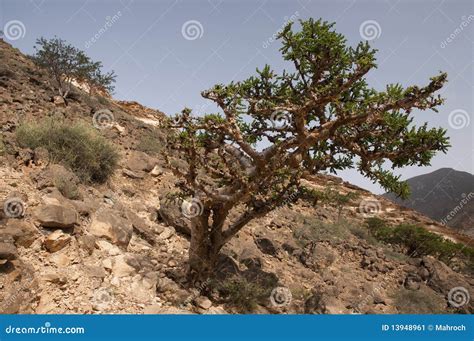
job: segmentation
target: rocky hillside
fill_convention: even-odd
[[[185,231],[176,231],[172,224],[178,220],[189,223],[181,213],[180,204],[168,197],[178,181],[164,166],[163,147],[167,130],[159,127],[165,115],[134,102],[119,102],[103,97],[92,97],[76,88],[66,104],[58,98],[46,74],[16,49],[0,40],[0,200],[4,209],[0,214],[0,306],[3,313],[85,314],[116,313],[196,313],[200,314],[245,313],[437,313],[474,312],[474,307],[469,298],[474,282],[465,261],[454,257],[447,266],[437,255],[415,254],[402,245],[391,245],[375,239],[367,228],[366,219],[374,216],[391,225],[412,223],[454,242],[470,243],[469,239],[418,213],[331,176],[307,177],[304,181],[305,188],[317,191],[328,185],[342,194],[354,193],[354,198],[340,206],[300,198],[290,207],[283,206],[262,219],[254,221],[225,247],[215,280],[191,286],[185,275],[189,241]],[[118,168],[105,184],[86,183],[59,161],[55,163],[45,148],[21,148],[17,139],[17,132],[25,122],[38,122],[47,118],[70,124],[82,123],[93,128],[96,112],[112,113],[106,129],[95,129],[116,147],[120,158]]]
[[[463,233],[474,236],[474,175],[449,168],[443,168],[431,173],[414,177],[407,180],[411,190],[411,195],[407,200],[403,200],[390,193],[383,195],[398,204],[415,210],[435,220],[454,228]]]

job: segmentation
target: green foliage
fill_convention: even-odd
[[[39,147],[43,147],[48,150],[52,162],[61,163],[70,168],[84,182],[95,182],[100,183],[105,182],[117,167],[119,156],[114,146],[101,136],[95,131],[81,124],[72,124],[65,122],[56,122],[51,119],[38,123],[26,123],[17,128],[16,134],[17,140],[21,147],[25,147],[33,149]]]
[[[273,287],[264,285],[258,281],[251,281],[244,277],[239,275],[234,276],[215,283],[213,285],[218,291],[226,303],[237,309],[240,313],[248,313],[254,311],[259,303],[264,303],[270,296],[272,288]]]
[[[446,81],[447,75],[443,73],[431,78],[430,84],[425,87],[412,86],[404,88],[399,84],[388,84],[384,92],[368,87],[365,76],[369,70],[376,67],[375,57],[376,51],[369,46],[368,42],[361,42],[355,47],[348,46],[344,36],[334,31],[334,24],[319,20],[300,21],[301,29],[296,32],[292,30],[292,23],[288,24],[278,37],[283,43],[281,50],[284,59],[292,63],[296,69],[278,74],[266,65],[253,76],[241,82],[233,82],[227,85],[219,84],[204,92],[203,96],[216,102],[239,126],[243,140],[252,144],[258,141],[269,141],[272,145],[294,147],[291,138],[307,129],[305,134],[313,133],[314,138],[309,138],[304,150],[299,146],[303,159],[302,166],[311,171],[328,170],[332,172],[349,168],[356,168],[365,176],[380,183],[384,188],[404,197],[408,195],[408,186],[382,165],[388,160],[393,168],[415,165],[427,166],[437,150],[445,153],[449,145],[445,130],[441,128],[428,129],[426,124],[416,128],[412,123],[411,111],[416,108],[422,110],[433,109],[442,104],[444,100],[434,94]],[[273,118],[276,112],[285,115],[289,124],[280,130],[275,128]],[[220,129],[220,139],[226,135],[222,125],[216,124],[212,127],[206,127],[207,132]],[[328,134],[322,132],[322,127],[331,123],[335,125]],[[289,167],[290,163],[283,160],[280,168]],[[197,125],[206,123],[204,117]],[[357,157],[361,158],[360,162],[354,163]]]
[[[55,187],[56,187],[63,196],[71,200],[77,200],[81,199],[81,195],[79,191],[79,186],[78,188],[77,184],[70,180],[63,178],[58,177],[54,179],[53,179]]]
[[[93,61],[82,51],[69,44],[65,41],[56,37],[48,40],[42,37],[36,41],[35,54],[32,58],[36,64],[46,69],[57,84],[59,94],[65,98],[67,97],[71,89],[71,81],[75,80],[86,83],[89,87],[91,95],[94,89],[104,89],[108,91],[113,91],[113,86],[116,76],[113,71],[106,73],[101,72],[102,63]]]
[[[218,250],[252,220],[261,217],[285,203],[300,186],[302,177],[327,171],[332,173],[353,168],[369,179],[380,184],[388,191],[404,196],[408,194],[406,183],[393,173],[394,169],[412,165],[427,166],[436,152],[446,152],[450,144],[443,128],[427,128],[426,123],[418,127],[413,124],[412,114],[414,110],[434,110],[444,102],[437,93],[447,81],[447,75],[443,73],[431,78],[427,85],[403,87],[399,84],[389,84],[382,92],[370,87],[366,80],[367,72],[376,67],[375,52],[366,41],[350,47],[344,36],[334,30],[334,24],[319,20],[308,19],[300,22],[299,30],[293,30],[293,24],[288,24],[277,37],[282,41],[281,53],[292,69],[276,72],[266,65],[246,80],[226,84],[218,84],[200,94],[218,106],[220,113],[195,117],[191,116],[191,110],[186,108],[174,121],[172,136],[169,140],[166,163],[184,180],[180,185],[183,192],[199,197],[203,204],[203,213],[212,218],[218,217],[209,228],[208,219],[201,219],[196,228],[202,237],[201,244],[211,240],[210,250]],[[340,211],[351,198],[338,193],[317,193],[317,198],[333,201]],[[187,169],[173,168],[171,158],[185,160]],[[241,215],[234,218],[229,214],[236,206],[245,208]],[[191,263],[196,273],[201,274],[203,267],[197,259]]]
[[[418,257],[426,255],[431,255],[449,264],[454,257],[461,258],[469,264],[474,264],[474,248],[459,243],[455,243],[425,229],[419,226],[404,224],[393,227],[386,224],[383,220],[376,218],[368,218],[367,225],[370,232],[376,239],[382,242],[390,244],[399,245],[405,248],[408,255],[412,257]]]
[[[301,197],[311,201],[315,207],[318,204],[327,204],[334,207],[338,208],[338,218],[341,219],[342,209],[346,206],[352,201],[358,198],[359,194],[355,192],[350,192],[343,194],[338,191],[328,187],[321,191],[311,188],[303,187],[301,190]]]
[[[293,229],[293,233],[296,241],[302,246],[306,245],[310,242],[328,240],[340,241],[346,239],[349,235],[350,223],[343,221],[339,221],[335,223],[329,223],[321,221],[319,218],[310,216],[302,216],[300,220],[296,222]]]
[[[418,290],[409,290],[402,288],[397,291],[394,296],[394,304],[400,313],[405,314],[441,314],[446,313],[446,303],[444,299],[440,297],[432,290],[423,286]]]

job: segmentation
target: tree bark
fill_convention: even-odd
[[[209,223],[208,219],[210,214],[209,211],[204,211],[201,215],[192,219],[191,236],[189,255],[189,276],[191,281],[206,281],[211,275],[216,266],[218,255],[220,248],[213,244],[210,237],[211,236]]]

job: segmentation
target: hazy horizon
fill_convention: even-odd
[[[336,30],[344,34],[352,46],[365,39],[378,49],[378,69],[370,72],[367,78],[369,85],[381,90],[388,83],[400,83],[405,86],[427,84],[430,77],[441,71],[447,72],[449,82],[439,93],[447,100],[438,113],[427,111],[414,113],[414,122],[419,125],[426,121],[431,126],[440,126],[447,129],[452,145],[447,154],[437,154],[430,167],[410,167],[397,171],[405,179],[447,167],[474,174],[473,116],[474,46],[474,2],[466,0],[453,3],[442,1],[252,1],[114,1],[98,1],[0,0],[0,28],[4,30],[4,39],[25,53],[32,54],[36,38],[59,36],[84,51],[94,59],[102,61],[106,70],[114,69],[118,76],[114,98],[122,100],[133,100],[171,115],[182,110],[186,105],[197,112],[216,111],[216,106],[200,97],[200,92],[218,83],[242,80],[255,73],[255,68],[270,64],[276,71],[292,67],[282,60],[279,50],[280,44],[272,38],[285,22],[312,17],[334,22]],[[353,170],[338,173],[345,180],[377,193],[384,191]],[[18,37],[4,28],[15,23],[23,30]]]

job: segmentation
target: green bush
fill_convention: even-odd
[[[254,311],[259,303],[267,300],[270,296],[272,288],[257,281],[251,281],[242,276],[236,275],[234,276],[220,281],[213,284],[214,288],[218,290],[219,293],[226,303],[236,308],[240,313],[248,313]]]
[[[295,240],[302,246],[304,246],[310,242],[326,240],[340,241],[345,239],[350,236],[350,224],[345,221],[339,221],[335,223],[328,223],[322,221],[316,217],[304,216],[301,222],[299,220],[294,224],[293,233]]]
[[[69,199],[73,200],[77,200],[82,198],[82,197],[79,191],[77,184],[70,180],[63,178],[59,178],[59,177],[54,179],[54,184],[55,186],[63,196]]]
[[[383,220],[376,218],[371,218],[367,220],[367,225],[370,232],[377,240],[389,244],[400,245],[406,249],[406,253],[412,257],[418,257],[426,255],[431,255],[449,264],[453,258],[458,257],[470,264],[474,263],[474,248],[459,243],[455,243],[425,229],[419,226],[404,224],[392,227],[387,225]]]
[[[16,137],[18,142],[21,147],[34,149],[38,147],[44,147],[49,151],[51,162],[61,163],[68,167],[84,182],[88,183],[93,182],[102,183],[106,181],[116,168],[119,157],[117,152],[113,145],[95,131],[88,127],[80,124],[72,124],[64,122],[56,122],[53,120],[46,120],[39,123],[26,123],[20,126],[16,132]]]

